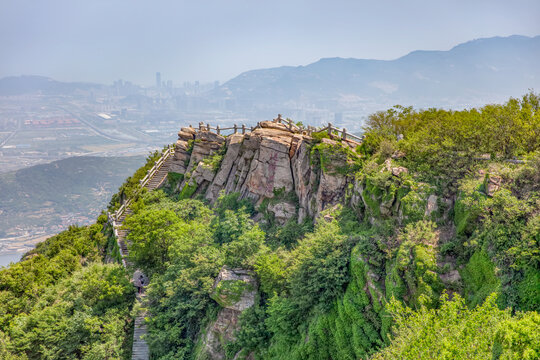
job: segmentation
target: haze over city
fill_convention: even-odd
[[[540,34],[540,3],[534,0],[502,1],[401,1],[397,0],[373,1],[322,1],[318,0],[257,2],[242,0],[220,1],[152,1],[130,0],[77,2],[62,0],[41,1],[1,1],[0,22],[0,77],[23,74],[48,76],[61,81],[89,81],[109,84],[119,78],[143,85],[153,85],[156,70],[175,83],[198,80],[203,82],[226,81],[247,70],[288,65],[305,65],[326,57],[382,59],[395,59],[415,50],[448,50],[457,44],[478,38],[518,34],[532,36]]]

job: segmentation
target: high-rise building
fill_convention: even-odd
[[[161,86],[161,74],[160,72],[156,72],[156,87],[159,89]]]

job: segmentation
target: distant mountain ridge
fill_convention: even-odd
[[[496,37],[476,39],[458,45],[446,51],[434,50],[416,50],[394,60],[385,60],[342,58],[323,58],[316,62],[303,66],[284,66],[273,68],[252,70],[242,73],[206,94],[194,96],[206,98],[211,103],[233,103],[232,109],[238,111],[259,110],[281,109],[285,114],[292,110],[313,107],[332,111],[361,110],[368,113],[397,103],[419,107],[433,106],[459,108],[465,106],[505,101],[508,97],[524,95],[529,89],[540,90],[540,35],[532,37],[513,35],[508,37]],[[70,94],[104,87],[105,85],[77,82],[66,83],[40,76],[13,76],[0,79],[0,96],[36,93],[59,95]]]
[[[505,98],[522,94],[530,88],[540,88],[540,36],[532,37],[514,35],[509,37],[496,37],[479,39],[460,44],[447,51],[433,51],[417,50],[395,60],[382,60],[331,58],[324,58],[314,63],[304,66],[286,66],[245,72],[225,83],[218,90],[216,96],[226,96],[251,105],[261,105],[283,103],[292,100],[310,102],[326,101],[329,107],[340,108],[347,107],[343,103],[344,98],[352,96],[362,101],[401,101],[419,103],[436,103],[453,102],[468,98]]]
[[[9,96],[20,95],[30,93],[41,93],[49,95],[53,95],[72,94],[78,90],[88,91],[94,88],[102,88],[104,85],[81,82],[61,82],[44,76],[28,75],[23,75],[21,76],[13,76],[5,77],[0,79],[0,96]]]

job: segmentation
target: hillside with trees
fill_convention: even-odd
[[[123,224],[129,244],[128,269],[121,268],[118,247],[105,211],[91,227],[74,227],[40,244],[20,262],[0,271],[0,353],[4,359],[130,359],[134,314],[140,306],[146,308],[150,359],[540,359],[540,96],[532,92],[521,98],[469,110],[416,109],[399,106],[370,115],[361,140],[334,129],[313,129],[289,122],[268,121],[245,133],[222,134],[203,128],[181,128],[165,185],[154,191],[141,190],[139,183],[158,155],[149,156],[147,164],[127,180],[111,201],[108,211],[116,211],[127,197],[132,199],[131,212]],[[143,301],[138,302],[128,274],[138,268],[150,278]]]

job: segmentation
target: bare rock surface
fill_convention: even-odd
[[[268,211],[274,214],[277,224],[283,225],[296,214],[296,205],[288,202],[280,202],[275,204],[270,204],[268,207]]]
[[[500,189],[502,183],[502,179],[500,176],[490,175],[487,180],[486,187],[486,192],[488,196],[492,197],[495,193],[497,191]]]
[[[257,284],[253,273],[247,270],[239,269],[232,269],[224,266],[221,270],[216,279],[213,288],[214,290],[211,297],[219,303],[222,307],[217,316],[216,320],[207,327],[203,340],[202,350],[198,357],[201,359],[212,359],[221,360],[225,358],[225,345],[235,339],[235,334],[239,328],[239,318],[242,312],[254,305],[256,293]]]
[[[426,216],[430,216],[432,213],[437,211],[438,209],[438,207],[437,202],[438,198],[436,195],[432,194],[428,197],[427,201],[427,205],[425,213]]]
[[[347,186],[354,180],[347,174],[341,174],[332,168],[347,165],[342,162],[328,164],[330,171],[322,171],[319,166],[313,166],[311,159],[311,148],[315,143],[313,139],[305,133],[301,133],[295,125],[290,126],[271,121],[263,121],[251,132],[244,134],[235,133],[225,137],[206,130],[199,130],[189,127],[181,129],[175,149],[175,153],[171,171],[184,174],[184,182],[179,185],[180,189],[186,186],[197,186],[196,194],[201,194],[213,204],[221,192],[228,193],[239,192],[242,198],[252,199],[257,207],[264,199],[275,197],[275,193],[286,194],[294,193],[298,199],[298,207],[282,201],[275,203],[270,211],[274,213],[280,225],[296,215],[300,223],[307,217],[317,217],[321,211],[344,200]],[[200,165],[203,160],[211,156],[224,146],[226,149],[218,170]],[[357,142],[347,140],[340,143],[331,139],[322,139],[323,143],[332,146],[347,146],[352,149],[358,146]]]

